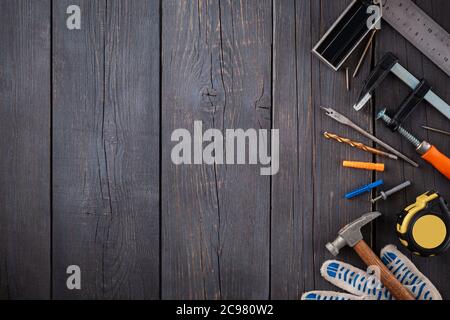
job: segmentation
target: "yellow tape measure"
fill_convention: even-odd
[[[429,191],[416,198],[416,202],[407,207],[399,214],[397,222],[397,234],[402,244],[414,253],[421,256],[431,256],[438,255],[446,251],[450,246],[450,213],[447,202],[435,191]]]

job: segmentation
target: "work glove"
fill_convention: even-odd
[[[391,293],[384,286],[375,275],[354,267],[351,265],[340,261],[330,260],[324,263],[321,268],[321,273],[322,277],[331,283],[350,293],[345,293],[329,291],[312,291],[304,293],[301,298],[303,300],[393,300]],[[416,300],[442,300],[441,295],[432,283],[418,270],[414,264],[393,245],[389,245],[381,250],[381,260],[398,280],[412,293]]]

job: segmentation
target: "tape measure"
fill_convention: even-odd
[[[429,191],[416,198],[416,202],[407,207],[399,214],[397,222],[397,233],[401,243],[415,254],[426,257],[442,254],[450,247],[450,213],[447,202],[435,191]]]
[[[426,14],[415,4],[410,0],[383,0],[382,14],[382,18],[417,48],[440,68],[450,77],[450,34],[445,30]]]

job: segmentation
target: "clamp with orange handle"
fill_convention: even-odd
[[[425,141],[423,141],[416,149],[417,152],[422,155],[422,158],[431,164],[440,172],[450,180],[450,160],[447,156],[442,153],[434,146]]]
[[[448,179],[450,179],[450,160],[447,156],[440,152],[437,148],[426,141],[420,141],[414,136],[401,126],[397,126],[397,132],[408,140],[412,144],[416,147],[416,151],[421,155],[423,159],[430,163],[432,165],[441,173]],[[377,119],[381,119],[387,126],[393,121],[386,113],[386,109],[382,109],[377,115]]]

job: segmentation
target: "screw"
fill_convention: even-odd
[[[407,140],[417,148],[418,148],[421,143],[418,139],[401,126],[399,126],[397,130],[399,134],[406,138]],[[392,120],[386,113],[386,108],[385,108],[379,112],[376,118],[377,120],[381,119],[384,123],[389,124],[393,121]]]
[[[370,201],[373,203],[374,203],[381,199],[385,200],[390,196],[395,193],[396,193],[405,188],[411,185],[411,183],[410,181],[406,181],[401,184],[389,190],[385,191],[381,191],[379,196],[378,196]]]

